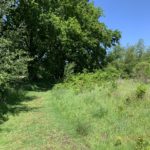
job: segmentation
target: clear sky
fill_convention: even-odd
[[[95,7],[96,6],[100,7],[103,9],[105,17],[100,18],[100,21],[104,22],[109,28],[113,29],[117,29],[121,31],[122,33],[122,35],[121,44],[125,46],[127,44],[132,44],[136,43],[141,37],[145,42],[146,47],[147,46],[150,45],[150,0],[94,0]]]

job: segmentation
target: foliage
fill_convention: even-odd
[[[136,90],[136,97],[139,99],[143,99],[145,95],[146,91],[146,87],[145,86],[141,84],[141,85],[138,86]]]
[[[13,4],[14,4],[14,1],[10,0],[3,0],[0,4],[0,102],[2,106],[2,102],[5,103],[6,103],[6,99],[8,90],[13,87],[13,88],[16,86],[17,82],[23,78],[27,77],[27,67],[28,63],[30,60],[27,52],[23,50],[24,41],[21,41],[19,37],[24,35],[20,33],[23,33],[24,26],[21,24],[20,23],[20,27],[15,30],[11,27],[11,22],[10,22],[10,26],[8,29],[6,26],[6,21],[10,21],[7,17],[8,12],[10,8],[15,7]]]
[[[149,68],[149,60],[150,56],[149,49],[145,47],[144,42],[141,38],[137,43],[137,44],[125,47],[119,46],[121,45],[114,47],[114,49],[108,54],[107,59],[107,63],[108,61],[109,65],[113,66],[118,70],[121,72],[121,77],[124,78],[130,78],[137,77],[135,78],[142,80],[140,81],[148,82],[149,78],[149,73],[150,75]]]
[[[139,59],[143,56],[145,49],[144,40],[143,39],[139,39],[138,43],[136,45],[136,50],[137,56]]]
[[[26,76],[27,74],[27,63],[29,60],[29,58],[27,57],[25,52],[21,50],[17,49],[15,49],[13,44],[10,39],[0,38],[0,59],[1,57],[0,66],[0,101],[3,101],[5,99],[6,93],[5,93],[9,86],[11,84],[17,80],[18,80]]]
[[[64,70],[64,76],[66,80],[71,77],[74,73],[75,63],[67,63]]]
[[[150,63],[146,62],[140,62],[135,66],[134,71],[134,76],[138,79],[146,83],[149,82],[150,78]]]
[[[66,62],[71,63],[75,62],[75,72],[81,72],[85,69],[92,71],[96,69],[100,68],[104,66],[106,62],[105,60],[106,56],[106,49],[111,47],[119,42],[120,34],[117,30],[113,31],[107,28],[104,23],[99,22],[99,19],[103,14],[100,8],[96,8],[93,3],[83,0],[78,1],[68,0],[70,1],[63,0],[55,2],[47,0],[42,1],[36,0],[20,0],[14,2],[5,14],[6,19],[3,24],[3,32],[10,31],[14,31],[20,29],[19,31],[18,43],[22,42],[23,44],[19,45],[22,50],[29,52],[29,56],[34,59],[28,63],[28,67],[29,77],[35,80],[39,78],[44,78],[48,77],[54,80],[58,79],[64,76],[64,71]]]
[[[116,87],[117,85],[114,83],[116,79],[118,79],[120,76],[120,72],[113,67],[107,67],[109,68],[105,68],[105,70],[97,70],[93,73],[85,73],[75,74],[71,76],[64,81],[64,84],[58,84],[54,87],[57,88],[62,88],[62,85],[65,89],[65,87],[70,88],[72,88],[76,90],[78,94],[78,91],[91,90],[94,88],[95,84],[100,85],[100,86],[109,81],[111,83]]]

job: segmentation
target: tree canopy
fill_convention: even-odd
[[[99,21],[99,19],[103,14],[101,9],[95,7],[93,3],[92,3],[87,0],[60,0],[55,1],[53,0],[16,0],[8,3],[9,7],[5,13],[1,16],[4,20],[2,23],[2,27],[4,36],[10,36],[8,32],[17,32],[17,35],[15,37],[15,44],[17,45],[17,49],[21,49],[29,53],[29,57],[32,57],[32,61],[28,62],[28,71],[30,79],[35,80],[41,78],[45,78],[58,79],[63,77],[66,64],[71,63],[75,63],[74,72],[82,72],[85,68],[89,71],[93,71],[95,69],[102,68],[106,63],[106,49],[109,48],[118,43],[121,36],[118,30],[113,31],[107,28],[105,24]]]

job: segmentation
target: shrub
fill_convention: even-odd
[[[120,74],[116,69],[112,68],[108,68],[105,70],[96,70],[95,72],[91,73],[81,73],[74,75],[69,73],[66,77],[63,84],[58,84],[60,85],[55,86],[55,88],[61,88],[63,86],[65,88],[72,88],[76,90],[74,91],[81,92],[82,92],[86,90],[90,91],[94,89],[95,87],[95,85],[100,86],[104,85],[107,82],[112,82],[119,78]],[[117,86],[116,83],[111,83],[114,85],[111,85],[115,87]],[[66,72],[67,74],[67,71]]]
[[[139,99],[143,99],[145,95],[146,91],[146,87],[142,84],[138,86],[136,90],[136,97]]]
[[[17,49],[15,48],[13,43],[10,39],[6,39],[2,37],[0,39],[0,101],[4,101],[6,99],[5,96],[8,96],[4,93],[6,92],[8,87],[12,87],[12,82],[15,86],[16,82],[16,81],[20,80],[28,75],[27,71],[27,67],[28,63],[31,59],[29,59],[28,54],[22,50],[21,49]]]
[[[108,79],[116,79],[120,77],[121,73],[122,72],[118,70],[114,67],[110,65],[109,65],[103,70],[107,73]]]
[[[4,123],[3,122],[8,120],[8,116],[6,115],[8,108],[6,104],[5,103],[1,103],[0,106],[0,124]]]

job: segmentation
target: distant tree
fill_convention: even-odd
[[[150,47],[148,47],[144,52],[143,56],[142,57],[142,61],[145,61],[150,63]]]
[[[124,62],[125,68],[124,69],[125,73],[126,73],[130,76],[132,76],[132,73],[133,69],[137,63],[137,55],[136,51],[135,46],[129,46],[126,50]]]
[[[140,62],[135,66],[134,71],[134,76],[140,80],[146,83],[150,81],[150,63],[146,62]]]
[[[143,39],[139,39],[138,43],[136,45],[136,50],[137,56],[139,59],[143,56],[145,49],[144,40]]]
[[[120,46],[120,45],[116,46],[115,46],[112,51],[108,54],[107,59],[107,63],[113,65],[116,69],[120,70],[124,70],[124,64],[125,66],[124,62],[125,58],[125,52],[126,54],[125,49],[125,48]]]
[[[114,66],[119,70],[121,70],[123,75],[131,77],[133,73],[133,71],[137,63],[145,61],[147,60],[147,62],[150,57],[149,52],[150,51],[145,51],[144,41],[143,40],[139,40],[137,44],[135,45],[124,47],[119,46],[115,46],[111,52],[108,55],[107,59],[108,63]]]

